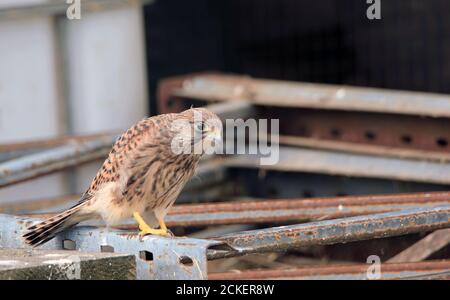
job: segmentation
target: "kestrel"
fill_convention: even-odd
[[[101,217],[108,226],[117,224],[128,218],[134,217],[139,225],[140,235],[150,234],[168,236],[169,232],[164,222],[164,218],[184,186],[194,173],[200,159],[205,152],[210,151],[221,142],[222,124],[217,115],[203,108],[193,108],[179,113],[173,113],[160,115],[144,119],[130,128],[117,139],[106,159],[87,190],[73,207],[28,228],[28,232],[22,236],[29,245],[38,246],[50,240],[58,233],[83,221]],[[159,229],[154,229],[159,225]]]

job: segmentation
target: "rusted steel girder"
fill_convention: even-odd
[[[58,171],[70,167],[101,158],[107,155],[116,138],[116,135],[110,135],[93,140],[83,141],[78,141],[25,156],[4,162],[0,164],[0,188],[6,186]]]
[[[209,259],[229,257],[253,253],[284,251],[306,246],[333,244],[403,235],[420,232],[427,232],[437,229],[450,227],[450,205],[444,205],[433,207],[421,208],[385,213],[345,218],[287,226],[275,227],[258,230],[246,231],[214,238],[224,242],[230,247],[213,250],[209,254]]]
[[[436,117],[450,117],[450,99],[449,95],[415,92],[336,85],[293,82],[276,80],[256,79],[248,76],[205,73],[171,78],[161,81],[159,89],[160,104],[165,104],[169,96],[197,99],[208,101],[229,101],[246,100],[257,105],[273,105],[287,107],[301,107],[334,110],[359,111],[383,113],[392,113],[406,115],[416,115]]]
[[[0,153],[8,152],[25,151],[37,151],[64,145],[69,143],[73,143],[86,141],[93,140],[100,138],[108,137],[108,134],[87,134],[83,135],[65,135],[52,138],[42,139],[20,142],[0,144]]]
[[[430,193],[420,193],[385,195],[356,196],[304,199],[290,199],[230,202],[177,205],[173,207],[167,218],[167,223],[171,226],[189,226],[231,224],[248,224],[274,222],[296,222],[329,219],[394,211],[450,204],[450,192],[432,192]]]
[[[168,78],[161,81],[158,87],[159,92],[158,97],[160,112],[176,112],[187,108],[193,103],[199,105],[218,102],[222,103],[254,105],[253,110],[257,119],[280,119],[280,135],[307,137],[317,139],[405,149],[429,151],[446,154],[450,146],[450,136],[447,129],[450,123],[450,96],[436,94],[342,86],[257,79],[245,76],[205,73]],[[418,156],[423,156],[419,151]]]
[[[274,164],[270,165],[261,165],[260,159],[266,156],[259,154],[242,154],[230,156],[224,162],[226,167],[261,169],[277,171],[317,173],[322,174],[350,176],[354,177],[373,178],[442,184],[446,185],[450,184],[450,164],[436,161],[421,161],[413,159],[404,159],[392,157],[379,156],[356,154],[345,152],[336,152],[323,150],[294,147],[280,146],[277,153],[278,157],[278,161]]]
[[[214,259],[237,256],[253,253],[284,251],[307,246],[333,244],[403,235],[420,232],[428,232],[438,229],[450,227],[450,204],[437,206],[416,208],[394,212],[375,214],[322,221],[293,225],[246,231],[210,238],[213,240],[221,242],[219,246],[209,248],[207,253],[208,259]]]
[[[423,208],[450,204],[450,192],[429,192],[425,193],[417,193],[386,195],[356,196],[304,199],[273,199],[211,203],[174,205],[166,218],[167,226],[200,226],[211,225],[244,224],[313,221],[387,212],[418,208]],[[34,214],[28,216],[39,217],[48,217],[52,214]],[[62,200],[74,199],[74,197],[55,199],[57,206]],[[123,225],[122,228],[131,229],[137,227],[133,225]],[[3,210],[11,209],[12,205],[4,206]],[[26,208],[32,207],[30,203],[22,209]],[[46,200],[45,204],[48,205],[50,200]],[[16,206],[16,211],[22,208]]]
[[[292,279],[315,280],[361,280],[374,278],[368,276],[368,268],[372,265],[364,264],[359,264],[355,265],[331,265],[290,269],[268,270],[263,269],[259,270],[252,270],[238,271],[219,273],[210,273],[207,279],[214,280],[230,280],[237,279],[242,280],[267,279]],[[450,279],[450,260],[441,261],[421,262],[414,263],[380,264],[380,279],[384,280],[389,279]]]

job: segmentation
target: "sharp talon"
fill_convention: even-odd
[[[172,233],[166,229],[167,230],[159,229],[154,229],[148,226],[142,225],[140,225],[139,228],[140,230],[139,235],[142,237],[146,235],[152,235],[167,236],[171,236]]]
[[[154,229],[149,226],[145,222],[137,212],[133,214],[133,215],[137,222],[138,222],[140,231],[139,235],[141,238],[145,236],[150,234],[152,235],[156,235],[170,237],[174,237],[173,233],[169,231],[162,220],[160,223],[161,228],[159,229]]]

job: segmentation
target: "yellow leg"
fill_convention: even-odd
[[[158,219],[158,220],[160,227],[161,230],[168,232],[168,230],[164,221],[164,219]]]
[[[142,218],[138,212],[134,212],[133,215],[134,219],[136,220],[139,225],[140,233],[138,234],[142,237],[148,234],[164,236],[170,236],[170,233],[169,233],[165,224],[163,220],[158,220],[161,228],[159,229],[154,229],[152,228],[147,224],[145,222]]]

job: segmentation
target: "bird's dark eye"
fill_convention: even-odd
[[[204,123],[202,122],[197,122],[199,123],[195,123],[194,128],[195,126],[195,130],[199,132],[203,132],[204,130]]]

